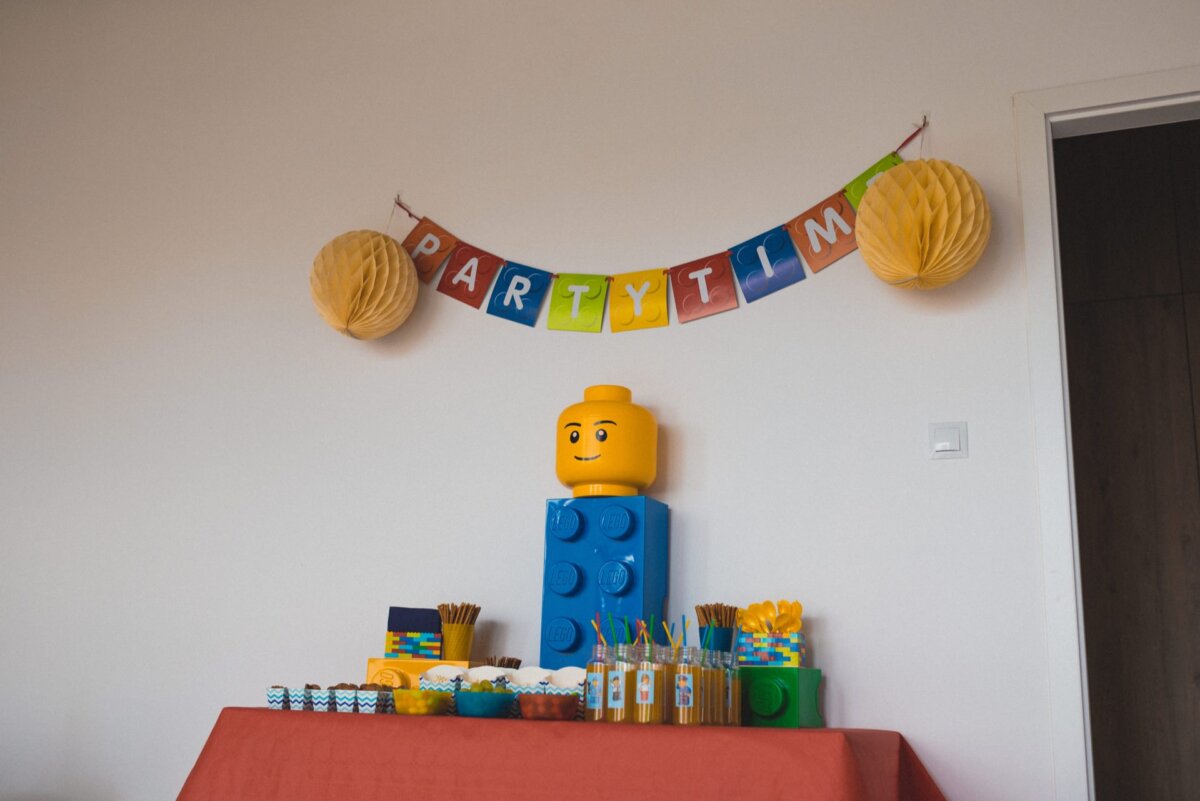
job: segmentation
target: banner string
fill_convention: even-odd
[[[923,133],[929,124],[928,115],[924,115],[921,123],[900,145],[896,147],[894,151],[896,154],[909,144],[918,136]]]
[[[893,151],[896,155],[927,129],[929,125],[929,119],[928,114],[923,114],[922,121],[911,134],[906,137]],[[393,219],[396,207],[400,208],[412,219],[419,222],[422,218],[413,212],[411,208],[402,201],[400,193],[397,193],[394,199],[394,203],[385,233],[389,230]],[[670,268],[665,268],[661,271],[664,276],[670,273]],[[555,279],[559,278],[559,273],[550,273],[550,278]],[[606,281],[611,283],[612,277],[606,275]],[[924,138],[922,138],[922,156],[924,149]]]

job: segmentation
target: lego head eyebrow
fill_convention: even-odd
[[[610,420],[598,420],[593,423],[593,425],[608,424],[617,425],[616,421]]]
[[[572,422],[564,425],[564,428],[572,427],[573,426],[577,427],[581,427],[581,424],[577,422]]]

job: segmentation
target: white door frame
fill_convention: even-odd
[[[1019,183],[1023,218],[1027,284],[1028,340],[1043,562],[1052,755],[1056,801],[1087,801],[1094,797],[1075,507],[1073,485],[1052,148],[1053,139],[1200,118],[1200,66],[1018,94],[1014,98]]]

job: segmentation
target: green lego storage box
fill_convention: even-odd
[[[739,669],[742,691],[742,707],[743,725],[756,727],[819,728],[825,726],[818,709],[818,693],[822,675],[820,669],[797,667],[743,667]]]

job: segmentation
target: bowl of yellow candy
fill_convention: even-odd
[[[406,689],[393,689],[396,715],[439,715],[444,714],[448,707],[452,697],[452,693],[432,690]]]

